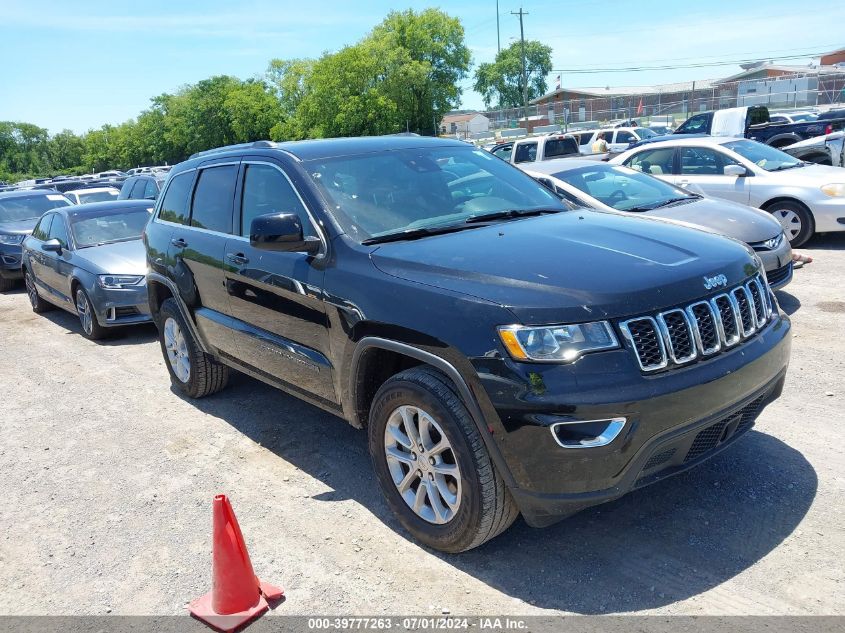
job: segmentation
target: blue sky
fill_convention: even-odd
[[[475,64],[492,60],[496,52],[496,0],[468,0],[434,3],[369,0],[365,2],[262,0],[190,0],[163,2],[0,0],[0,120],[20,120],[34,123],[55,132],[67,127],[77,132],[132,118],[147,106],[151,97],[216,74],[229,74],[244,78],[261,74],[271,58],[314,57],[360,39],[392,9],[436,6],[462,19]],[[499,0],[502,47],[519,37],[519,20],[510,14],[521,6],[530,13],[525,19],[526,38],[538,39],[552,46],[554,68],[597,68],[674,63],[721,62],[755,57],[804,54],[830,50],[845,45],[842,29],[833,25],[845,24],[845,4],[841,0],[804,3],[788,0],[742,3],[720,0],[679,3],[651,0],[577,0],[537,1]],[[740,70],[735,66],[623,73],[563,74],[566,87],[642,85],[725,76]],[[481,108],[481,99],[466,80],[462,107]],[[781,63],[809,63],[809,57]]]

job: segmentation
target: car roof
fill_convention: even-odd
[[[650,139],[650,142],[641,144],[631,149],[639,149],[646,147],[653,149],[662,147],[689,146],[712,146],[721,145],[732,141],[749,140],[741,137],[699,135],[667,135],[665,139],[657,140],[657,137]],[[677,138],[672,138],[673,136],[677,136]]]
[[[61,213],[71,218],[75,218],[91,216],[96,216],[104,212],[125,210],[129,211],[143,209],[151,209],[155,203],[150,200],[117,200],[83,204],[56,208],[49,211]]]
[[[21,197],[25,197],[53,195],[60,195],[64,197],[62,193],[53,189],[22,189],[18,190],[4,191],[0,192],[0,199],[5,199]]]
[[[280,150],[302,161],[307,161],[395,150],[444,147],[471,147],[462,141],[414,135],[397,134],[397,135],[321,139],[282,142],[262,141],[218,148],[192,155],[182,166],[193,166],[210,158],[222,157],[232,154],[256,153],[260,154]]]
[[[75,189],[69,190],[67,193],[83,194],[88,193],[94,193],[106,191],[115,191],[119,190],[115,187],[107,186],[101,187],[95,187]]]
[[[555,159],[530,163],[530,170],[533,171],[550,175],[584,167],[598,167],[602,166],[610,168],[619,166],[600,161],[588,159],[568,158]]]

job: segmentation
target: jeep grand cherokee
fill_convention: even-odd
[[[747,433],[761,409],[781,393],[790,350],[789,321],[779,310],[755,253],[739,242],[661,221],[569,208],[525,174],[488,153],[456,141],[396,136],[278,143],[259,142],[200,153],[173,168],[146,231],[150,304],[173,385],[191,397],[202,397],[224,388],[230,367],[276,386],[367,430],[374,469],[389,504],[407,530],[424,544],[451,553],[475,547],[505,530],[520,512],[531,526],[541,526],[698,464]]]

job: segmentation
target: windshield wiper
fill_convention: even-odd
[[[546,213],[556,213],[568,210],[564,208],[557,209],[553,208],[534,208],[532,209],[512,209],[481,214],[469,216],[464,222],[468,224],[477,223],[482,223],[502,219],[512,219],[540,215]]]
[[[688,197],[674,198],[651,205],[635,207],[624,210],[626,211],[647,211],[656,209],[687,201],[691,201],[701,196],[691,196]]]
[[[802,167],[806,164],[803,162],[796,163],[788,164],[783,164],[769,171],[773,172],[780,171],[793,168]]]
[[[399,241],[416,239],[433,235],[437,235],[460,231],[474,227],[462,225],[449,225],[438,227],[423,227],[405,230],[372,237],[362,241],[362,244],[367,245],[378,244]]]

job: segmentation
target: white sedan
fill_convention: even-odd
[[[76,204],[83,204],[95,202],[110,202],[118,199],[119,190],[112,187],[93,187],[67,191],[64,195],[72,200]]]
[[[708,196],[731,200],[766,210],[779,220],[793,247],[800,246],[816,232],[845,231],[845,169],[806,163],[770,146],[743,138],[702,136],[682,138],[644,144],[621,154],[610,161],[653,175],[674,184]]]

